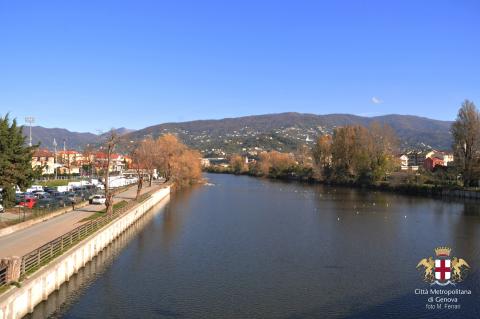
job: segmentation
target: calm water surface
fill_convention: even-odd
[[[65,289],[52,297],[55,302],[38,306],[32,317],[39,318],[49,314],[53,318],[283,318],[480,318],[479,266],[480,208],[474,203],[468,204],[366,191],[288,183],[225,175],[206,175],[214,186],[197,187],[172,195],[171,200],[165,207],[159,207],[136,232],[131,235],[107,261],[87,270],[71,281],[77,283],[74,289]],[[462,309],[453,311],[425,311],[426,297],[414,294],[415,288],[428,288],[415,268],[420,259],[434,255],[433,248],[445,245],[453,247],[453,255],[466,259],[473,268],[467,279],[455,288],[472,289],[472,295],[458,298]]]

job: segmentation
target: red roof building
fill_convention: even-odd
[[[436,166],[444,166],[444,162],[443,160],[436,157],[429,157],[425,159],[424,163],[424,167],[426,170],[433,171]]]

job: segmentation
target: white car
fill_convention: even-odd
[[[104,195],[97,195],[93,196],[92,201],[91,199],[92,204],[105,204],[106,198]]]
[[[0,213],[3,213],[4,211],[4,209],[2,205],[0,203]]]

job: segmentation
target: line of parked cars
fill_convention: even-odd
[[[25,207],[30,209],[34,208],[45,209],[51,209],[68,206],[79,203],[83,201],[90,201],[91,204],[93,199],[96,195],[100,195],[104,192],[94,185],[83,185],[85,186],[74,187],[68,191],[59,191],[55,188],[46,187],[42,189],[36,189],[31,192],[17,193],[15,201],[17,205]]]

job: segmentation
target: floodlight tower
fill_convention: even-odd
[[[26,118],[25,116],[25,122],[29,124],[29,145],[31,148],[32,144],[32,124],[35,123],[35,118],[31,116],[27,116]]]

